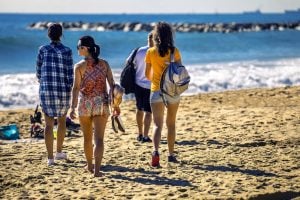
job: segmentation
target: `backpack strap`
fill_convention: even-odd
[[[168,105],[168,104],[164,93],[162,91],[161,94],[163,102],[167,109]]]
[[[140,47],[139,47],[135,49],[134,50],[134,51],[129,61],[130,64],[133,64],[133,62],[137,53],[137,52]]]
[[[164,104],[167,108],[168,106],[168,104],[166,98],[165,94],[166,95],[164,91],[162,91],[162,87],[164,79],[162,78],[166,75],[164,74],[168,72],[167,71],[169,67],[168,65],[164,70],[162,74],[162,76],[160,82],[160,91],[161,89],[160,94],[161,96]],[[175,62],[174,57],[174,53],[171,52],[170,55],[170,62]]]
[[[163,102],[166,107],[168,107],[167,101],[165,96],[165,94],[166,96],[165,91],[163,91],[163,87],[162,87],[164,80],[165,74],[167,73],[168,67],[168,65],[164,70],[161,77],[160,82],[160,94],[162,98]]]
[[[170,60],[171,62],[175,62],[174,57],[174,53],[171,53],[170,56]]]

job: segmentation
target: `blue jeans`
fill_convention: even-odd
[[[151,91],[150,98],[150,103],[154,103],[163,102],[162,95],[161,97],[161,92],[159,91]],[[179,103],[180,99],[180,96],[178,96],[172,97],[168,95],[164,95],[166,100],[168,104],[172,104]]]

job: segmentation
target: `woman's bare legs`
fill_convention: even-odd
[[[93,134],[93,130],[92,121],[93,123],[92,117],[84,117],[80,116],[79,119],[81,127],[82,132],[83,130],[84,140],[84,151],[87,163],[87,170],[91,172],[93,172],[93,168],[94,169],[92,161],[93,161],[93,144],[92,140]]]
[[[176,126],[175,128],[176,120],[176,116],[179,104],[180,103],[177,103],[173,104],[168,104],[167,111],[166,123],[168,131],[167,137],[168,145],[169,154],[171,155],[174,153],[174,149],[176,134]]]
[[[154,129],[153,139],[154,147],[154,151],[158,151],[161,138],[161,134],[163,126],[164,112],[164,107],[165,107],[163,103],[161,102],[157,102],[159,103],[151,103],[151,107],[153,115]]]
[[[108,116],[102,115],[104,116],[97,116],[93,117],[93,121],[95,130],[94,135],[94,142],[95,146],[94,149],[95,165],[94,172],[94,176],[97,177],[101,176],[100,170],[101,162],[103,157],[104,147],[104,134]]]

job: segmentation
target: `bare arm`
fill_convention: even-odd
[[[119,104],[114,104],[114,100],[112,94],[113,96],[113,91],[112,91],[114,87],[115,83],[113,78],[113,74],[111,69],[108,63],[109,62],[104,61],[107,68],[107,80],[109,84],[110,90],[111,97],[110,95],[111,100],[110,104],[113,110],[112,111],[113,115],[119,115],[121,111],[120,110]],[[121,103],[120,101],[119,103]],[[121,100],[122,102],[122,99]]]
[[[146,63],[145,75],[147,79],[151,81],[152,79],[153,74],[152,67],[150,63]]]
[[[72,94],[71,111],[70,116],[72,119],[76,118],[75,111],[76,108],[78,104],[78,98],[80,87],[82,77],[81,79],[81,77],[80,68],[83,67],[79,64],[76,64],[75,67],[74,77],[74,81],[72,90]]]
[[[104,61],[107,68],[107,80],[109,84],[111,90],[111,87],[112,89],[115,83],[113,77],[112,71],[108,63],[109,62]]]

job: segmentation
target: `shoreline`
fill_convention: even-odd
[[[135,101],[124,101],[121,105],[121,117],[126,129],[126,133],[113,133],[110,119],[107,125],[104,139],[105,147],[101,170],[105,176],[101,178],[94,178],[83,169],[85,162],[83,147],[83,138],[81,133],[77,133],[65,138],[64,149],[68,154],[69,159],[65,161],[58,161],[55,167],[46,167],[46,151],[44,142],[0,144],[0,197],[4,199],[19,198],[74,199],[78,198],[103,199],[292,199],[300,196],[300,111],[300,86],[265,89],[247,89],[214,93],[209,93],[182,97],[177,117],[177,132],[175,150],[179,163],[171,164],[166,163],[167,154],[166,127],[163,128],[161,146],[161,168],[153,168],[149,166],[152,144],[136,142]],[[0,111],[0,121],[1,125],[5,122],[14,122],[19,125],[23,138],[28,138],[29,116],[34,109],[23,109],[11,111]]]
[[[252,60],[250,61],[213,63],[200,65],[186,65],[191,76],[191,81],[189,89],[185,93],[185,95],[194,95],[206,93],[227,91],[232,90],[262,88],[271,88],[289,86],[295,86],[300,85],[300,80],[298,75],[300,72],[299,66],[300,62],[300,58],[298,56],[297,58],[256,61]],[[17,109],[21,109],[25,107],[30,108],[34,108],[38,103],[38,84],[35,77],[35,73],[22,73],[18,74],[14,74],[0,75],[0,82],[5,83],[0,85],[0,89],[2,92],[0,95],[0,110],[6,110]],[[117,83],[120,78],[121,68],[115,69],[113,67],[114,78]]]
[[[211,98],[213,103],[218,102],[218,97],[222,95],[221,100],[225,96],[229,96],[233,95],[235,96],[239,96],[239,94],[246,95],[248,92],[250,96],[254,96],[257,93],[270,93],[271,91],[282,90],[292,90],[300,88],[300,86],[295,86],[274,87],[272,88],[265,87],[257,88],[248,88],[236,89],[221,91],[206,92],[195,94],[186,94],[184,93],[181,97],[181,107],[182,105],[182,100],[187,101],[191,101],[195,99],[203,99],[201,98],[207,99]],[[14,123],[17,123],[13,121],[15,116],[20,117],[19,122],[23,122],[24,126],[29,127],[28,125],[30,121],[29,120],[30,115],[33,115],[36,105],[31,107],[33,108],[27,107],[22,107],[22,106],[14,108],[9,108],[0,110],[0,124],[7,125]],[[130,106],[132,111],[134,108],[135,102],[134,97],[130,98],[124,98],[121,104],[122,111],[126,106]],[[207,101],[205,106],[213,106]],[[8,123],[5,123],[5,117],[8,117]],[[42,112],[40,105],[38,110]],[[21,121],[27,118],[29,119],[26,121]],[[225,104],[219,101],[220,105]],[[128,107],[125,111],[128,112]],[[10,119],[10,115],[13,117]],[[132,93],[128,95],[133,95]],[[228,103],[228,98],[227,102]],[[77,121],[79,120],[74,120]],[[22,136],[22,131],[21,134]]]
[[[189,93],[188,90],[182,94],[182,98],[183,97],[193,98],[201,95],[212,95],[216,94],[216,95],[224,93],[224,94],[228,93],[237,92],[235,93],[242,92],[253,90],[271,90],[283,88],[286,89],[284,88],[300,87],[300,85],[296,84],[298,85],[294,85],[290,86],[291,85],[272,87],[256,87],[244,88],[228,89],[224,90],[208,91],[204,91],[196,93]],[[10,107],[8,108],[4,107],[0,108],[0,115],[1,113],[2,112],[18,111],[22,110],[26,111],[31,110],[31,111],[35,109],[37,105],[36,103],[36,105],[26,106],[20,106]],[[121,102],[134,101],[135,101],[134,96],[134,94],[123,95],[123,101]],[[39,109],[41,110],[41,108],[39,105]]]

